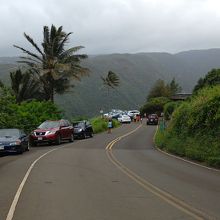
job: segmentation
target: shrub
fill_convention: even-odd
[[[171,118],[171,116],[174,111],[174,110],[182,103],[177,101],[175,102],[169,102],[164,105],[164,111],[163,109],[165,119],[168,120],[172,119]]]
[[[0,112],[0,116],[4,116],[5,117],[1,117],[0,123],[0,127],[3,128],[7,128],[14,127],[22,129],[26,131],[27,132],[29,132],[34,129],[45,120],[53,120],[60,119],[62,116],[61,112],[56,105],[51,102],[43,101],[44,102],[36,101],[33,101],[29,102],[24,102],[19,105],[14,103],[12,103],[8,104],[7,112],[3,112],[3,111]]]
[[[99,133],[107,130],[108,128],[107,129],[108,120],[104,118],[98,117],[94,117],[96,118],[92,118],[91,120],[92,128],[93,126],[94,133]],[[113,119],[113,128],[115,128],[119,126],[120,126],[120,124],[117,120]]]
[[[155,140],[156,144],[160,147],[170,152],[195,160],[200,161],[205,163],[216,167],[220,167],[220,144],[219,140],[220,130],[220,87],[218,84],[217,86],[209,87],[204,88],[198,91],[198,94],[193,96],[190,100],[184,102],[174,110],[171,121],[167,129],[163,134],[157,133]],[[170,104],[168,102],[167,106]]]

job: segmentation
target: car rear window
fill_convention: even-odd
[[[84,127],[85,125],[85,123],[84,122],[80,122],[76,124],[75,123],[74,127]]]
[[[152,118],[157,118],[159,116],[155,115],[150,115],[147,117]]]

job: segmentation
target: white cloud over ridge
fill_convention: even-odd
[[[39,43],[41,42],[43,26],[54,24],[59,27],[61,24],[66,32],[74,32],[69,43],[73,46],[81,45],[85,46],[84,52],[89,54],[120,53],[125,53],[148,52],[157,51],[176,52],[184,50],[220,47],[220,30],[217,29],[220,22],[220,15],[218,11],[220,4],[219,0],[118,0],[83,0],[79,1],[73,0],[65,0],[61,1],[53,0],[21,0],[17,1],[11,0],[4,1],[0,0],[0,12],[1,16],[0,23],[2,31],[0,33],[0,56],[11,56],[20,54],[20,52],[11,45],[16,44],[27,48],[28,44],[23,36],[23,31],[31,36]]]

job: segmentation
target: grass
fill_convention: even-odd
[[[220,148],[219,143],[218,141],[214,141],[213,138],[209,138],[209,135],[203,136],[199,135],[192,137],[181,137],[174,133],[166,131],[161,131],[159,128],[156,133],[154,141],[157,147],[167,152],[196,161],[201,162],[209,166],[215,167],[216,168],[220,168]]]

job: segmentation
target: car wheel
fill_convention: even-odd
[[[60,145],[61,143],[61,139],[60,135],[58,135],[56,141],[55,140],[56,145]]]
[[[92,131],[89,136],[92,138],[94,136]]]
[[[72,133],[71,136],[69,140],[71,142],[75,141],[74,140],[74,137]]]
[[[37,146],[37,143],[32,140],[29,140],[29,144],[32,148],[33,147]]]
[[[18,150],[17,151],[18,154],[23,154],[24,150],[22,146],[19,147],[22,147]]]
[[[86,133],[84,131],[83,135],[83,139],[86,139]]]

